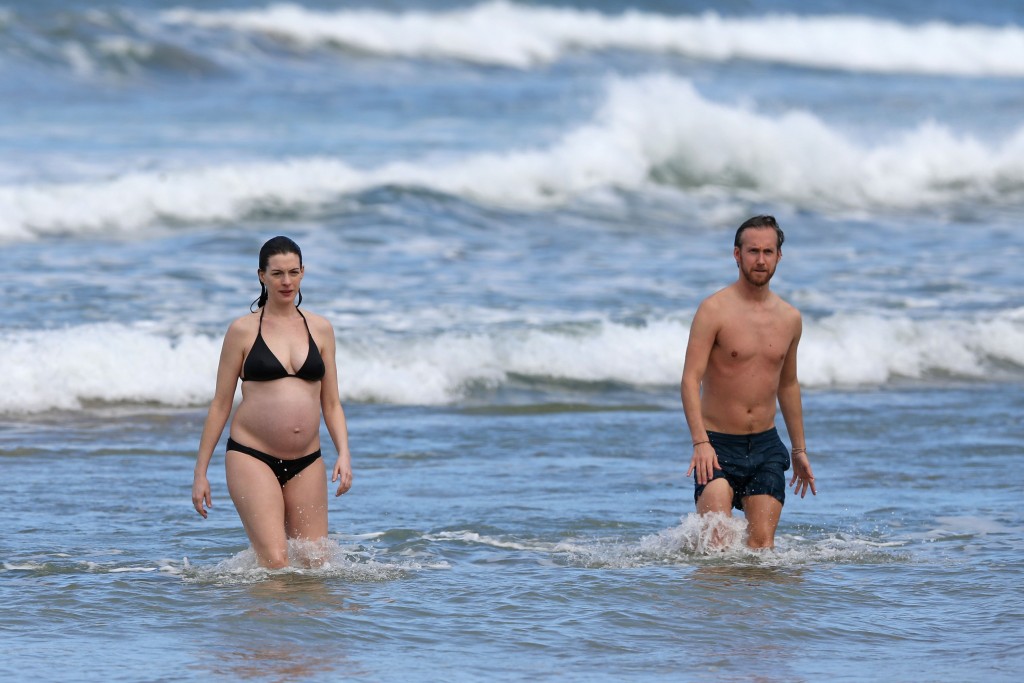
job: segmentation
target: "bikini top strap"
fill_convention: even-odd
[[[302,318],[308,334],[311,336],[311,332],[307,320],[298,307],[296,307],[296,310]],[[261,307],[260,312],[258,334],[261,335],[262,330],[262,326],[263,316],[265,311],[265,307]]]
[[[306,327],[307,331],[307,332],[311,337],[311,332],[307,320],[298,307],[296,307],[296,310],[302,318]]]

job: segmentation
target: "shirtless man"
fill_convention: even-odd
[[[799,311],[771,291],[768,285],[782,256],[783,233],[773,216],[754,216],[743,223],[735,234],[734,255],[739,271],[738,281],[706,298],[698,308],[691,326],[681,385],[682,402],[694,449],[687,475],[695,474],[695,500],[698,513],[730,513],[733,507],[743,511],[748,524],[748,545],[753,548],[772,548],[786,493],[785,473],[792,459],[794,492],[804,497],[808,489],[816,496],[816,486],[806,451],[800,389],[797,377],[797,349],[803,327]],[[781,410],[793,446],[791,459],[775,428],[776,402]]]

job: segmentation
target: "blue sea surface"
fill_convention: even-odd
[[[8,518],[0,534],[0,679],[73,681],[284,680],[1016,681],[1024,667],[1024,538],[1019,500],[1024,484],[1024,238],[1024,8],[1017,3],[800,2],[421,2],[0,2],[0,238],[9,275],[0,338],[0,500]],[[225,488],[222,443],[209,470],[215,504],[207,521],[193,512],[188,489],[225,328],[258,296],[257,250],[275,234],[291,235],[304,249],[303,308],[326,316],[336,328],[340,390],[349,423],[355,481],[351,493],[331,501],[329,541],[323,548],[294,543],[293,556],[317,555],[321,568],[259,569]],[[743,515],[723,523],[738,536],[726,551],[707,550],[708,522],[694,515],[689,438],[678,397],[689,324],[699,302],[734,279],[733,231],[756,213],[774,213],[787,235],[773,289],[803,312],[799,370],[817,497],[788,496],[773,553],[745,551]]]

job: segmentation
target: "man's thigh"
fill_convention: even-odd
[[[702,491],[696,503],[698,514],[704,514],[714,512],[719,512],[730,515],[733,507],[734,491],[726,478],[720,476],[707,484]]]

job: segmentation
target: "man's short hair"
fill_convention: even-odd
[[[773,216],[769,215],[758,215],[748,219],[740,225],[735,234],[734,242],[734,246],[738,248],[741,247],[741,238],[742,234],[746,229],[755,228],[763,228],[768,227],[772,228],[776,231],[777,239],[777,248],[781,250],[781,247],[784,241],[784,233]]]

